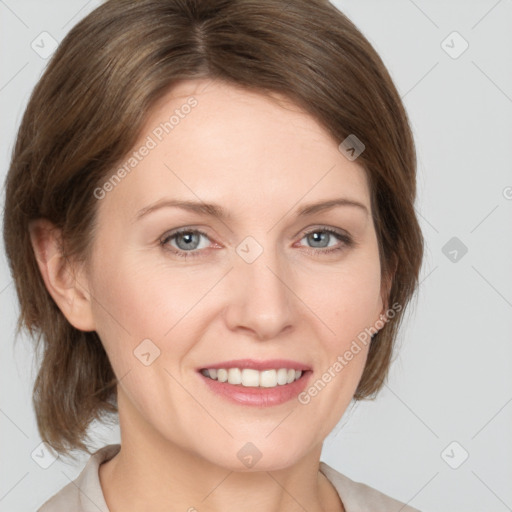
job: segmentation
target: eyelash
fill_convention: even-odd
[[[309,247],[306,252],[309,252],[315,255],[322,254],[331,254],[341,250],[346,247],[350,247],[354,245],[353,239],[348,235],[328,227],[321,227],[303,233],[301,239],[314,233],[325,232],[334,236],[340,240],[343,244],[334,248],[324,249],[320,249]],[[193,257],[198,257],[203,250],[184,251],[182,250],[169,249],[166,247],[168,242],[181,234],[190,234],[190,233],[202,235],[209,239],[208,235],[204,232],[198,229],[183,228],[170,233],[162,239],[160,241],[160,245],[166,250],[171,252],[175,255],[185,259]]]

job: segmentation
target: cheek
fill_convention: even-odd
[[[321,329],[325,334],[320,337],[323,350],[318,356],[317,365],[318,373],[316,379],[300,398],[301,403],[306,404],[313,403],[320,410],[328,410],[327,417],[323,423],[324,435],[328,434],[338,421],[352,399],[365,367],[370,344],[371,329],[382,311],[380,267],[378,253],[369,250],[367,258],[361,252],[338,271],[326,273],[315,280],[312,275],[308,280],[311,287],[316,282],[315,293],[310,293],[308,299],[311,304],[311,309],[321,317]],[[319,282],[323,283],[322,287],[317,286]]]
[[[179,330],[180,324],[211,287],[215,279],[202,277],[196,279],[189,273],[170,269],[160,262],[150,264],[142,257],[135,254],[116,253],[105,245],[98,258],[103,262],[97,269],[92,282],[93,306],[98,335],[114,351],[129,354],[145,339],[150,339],[163,351],[164,341],[175,327]]]
[[[366,255],[360,253],[349,259],[336,270],[309,276],[304,283],[303,292],[311,308],[320,318],[327,327],[331,335],[327,339],[332,339],[332,345],[341,348],[355,338],[360,333],[374,324],[382,310],[380,265],[376,247],[374,251],[369,251]]]

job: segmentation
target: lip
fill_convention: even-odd
[[[259,371],[282,368],[300,370],[304,372],[311,370],[311,367],[300,362],[287,359],[258,360],[248,359],[239,359],[235,360],[232,360],[204,365],[197,369],[198,373],[202,369],[227,369],[231,368],[250,369],[254,369]]]
[[[211,392],[237,405],[252,406],[263,408],[280,405],[292,400],[296,400],[298,395],[305,389],[313,373],[311,370],[302,370],[303,372],[300,378],[289,384],[279,385],[273,388],[257,387],[246,387],[242,385],[234,385],[227,382],[220,382],[205,376],[198,371],[198,376],[205,384]],[[289,367],[298,369],[294,365]],[[262,370],[269,369],[265,366]],[[226,366],[219,366],[220,369]],[[250,368],[248,365],[243,368]],[[214,365],[208,368],[214,368]],[[240,364],[239,360],[236,364]],[[279,366],[283,368],[287,366]]]

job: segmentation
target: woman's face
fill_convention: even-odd
[[[131,437],[145,443],[174,444],[210,462],[236,470],[250,467],[245,456],[261,457],[255,468],[268,470],[287,467],[321,445],[349,405],[364,369],[369,344],[352,344],[365,329],[374,326],[383,310],[378,245],[371,215],[369,189],[362,168],[339,151],[338,145],[318,123],[290,103],[284,107],[267,97],[217,82],[183,81],[155,107],[136,145],[105,186],[95,192],[98,199],[98,226],[87,284],[95,328],[105,347],[117,378],[123,439]],[[234,383],[214,381],[199,370],[234,367],[226,376]],[[295,369],[304,371],[294,384],[282,384],[295,375]],[[250,363],[262,363],[260,370],[276,370],[258,373]],[[223,216],[217,215],[206,204],[222,209]],[[168,205],[187,201],[189,208]],[[225,372],[217,371],[217,378],[224,379]]]

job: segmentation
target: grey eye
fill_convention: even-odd
[[[191,231],[189,232],[185,232],[176,234],[171,238],[174,238],[179,249],[184,250],[190,249],[192,250],[197,249],[202,235],[196,232]]]
[[[313,243],[312,247],[318,248],[319,247],[323,248],[328,246],[329,239],[332,235],[331,233],[324,231],[319,230],[309,234],[305,237],[308,241]]]

